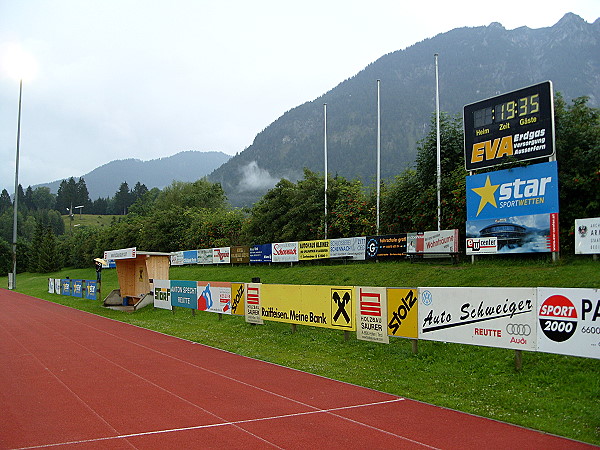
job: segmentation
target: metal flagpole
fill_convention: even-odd
[[[17,252],[17,229],[18,195],[18,178],[19,164],[20,142],[21,105],[22,97],[22,78],[19,85],[18,119],[16,151],[15,176],[14,203],[13,208],[14,208],[13,215],[13,256],[12,254],[13,262],[13,273],[11,289],[16,289],[17,259],[16,250]]]
[[[324,108],[324,206],[324,239],[327,239],[327,216],[328,212],[327,207],[327,201],[328,179],[328,166],[327,143],[327,106],[326,102],[323,106]]]
[[[379,235],[380,223],[380,184],[381,186],[380,173],[381,159],[380,155],[381,151],[381,131],[380,126],[381,122],[380,111],[380,81],[378,78],[377,83],[377,181],[376,179],[377,187],[376,212],[376,234]]]
[[[434,56],[435,58],[435,68],[436,90],[436,123],[437,145],[437,219],[438,231],[442,230],[441,229],[441,154],[440,131],[440,121],[439,98],[439,88],[438,65],[438,55],[437,52]]]

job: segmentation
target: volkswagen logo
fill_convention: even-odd
[[[522,336],[529,336],[531,333],[531,326],[527,324],[513,324],[509,323],[506,328],[507,333],[511,335]]]

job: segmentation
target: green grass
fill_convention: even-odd
[[[410,340],[392,338],[389,345],[358,341],[353,337],[347,342],[339,331],[298,325],[294,334],[288,324],[267,322],[262,326],[251,326],[239,317],[200,313],[179,309],[174,313],[149,307],[130,314],[105,309],[97,302],[47,293],[47,276],[95,279],[94,270],[71,270],[55,274],[20,274],[17,279],[18,291],[100,315],[263,360],[390,393],[600,445],[600,360],[524,351],[522,371],[515,371],[514,351],[508,350],[437,342],[419,341],[417,354],[413,354]],[[264,283],[363,285],[382,286],[539,286],[600,288],[600,263],[582,258],[553,263],[542,260],[485,260],[455,265],[426,262],[412,264],[405,262],[375,263],[251,266],[188,266],[171,268],[171,279],[219,281],[248,281],[259,276]],[[103,293],[117,287],[115,270],[104,270],[103,275]],[[5,277],[0,279],[0,286],[8,285]]]
[[[115,217],[119,218],[125,216],[105,215],[83,214],[77,213],[73,215],[73,220],[71,221],[69,215],[64,215],[62,216],[65,228],[65,232],[68,233],[77,227],[108,227],[111,223],[112,219]]]

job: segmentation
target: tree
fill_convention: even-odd
[[[33,208],[36,210],[47,210],[54,209],[56,204],[56,196],[52,194],[48,187],[38,187],[33,190],[32,196],[33,204]]]
[[[89,197],[89,194],[84,178],[80,177],[76,185],[76,198],[74,206],[83,206],[85,211],[90,211],[92,203]]]
[[[12,209],[12,201],[10,196],[7,190],[3,189],[0,195],[0,214],[1,214],[10,209]]]
[[[29,210],[33,210],[34,208],[33,195],[33,191],[31,187],[32,186],[28,186],[25,192],[24,199],[24,207]]]
[[[61,214],[72,213],[71,208],[75,206],[79,206],[78,202],[77,185],[73,177],[71,177],[67,180],[62,180],[57,193],[56,204],[56,208]]]
[[[226,196],[222,188],[220,183],[212,183],[203,178],[191,183],[187,182],[174,181],[171,185],[163,189],[156,199],[155,207],[159,209],[167,209],[173,206],[178,206],[182,208],[202,208],[211,210],[222,209],[226,209]]]
[[[114,199],[114,206],[113,213],[119,215],[123,215],[127,214],[127,210],[133,202],[132,197],[127,182],[122,182],[119,189],[115,194]]]
[[[587,105],[589,99],[585,97],[576,98],[568,106],[561,95],[557,94],[555,100],[556,146],[559,176],[560,225],[561,243],[562,248],[572,253],[574,249],[574,223],[575,219],[600,216],[600,159],[600,110]]]

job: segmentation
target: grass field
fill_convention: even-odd
[[[178,309],[175,313],[147,307],[132,314],[104,309],[99,302],[46,293],[48,276],[95,279],[94,270],[71,270],[53,274],[19,274],[17,280],[18,291],[100,315],[263,360],[390,393],[600,445],[600,360],[530,352],[523,352],[523,369],[517,372],[514,363],[515,351],[438,342],[419,341],[418,354],[413,354],[410,340],[392,338],[389,345],[358,341],[354,337],[346,341],[340,331],[302,326],[293,334],[288,324],[269,322],[262,326],[250,326],[240,317],[203,313],[192,315],[190,311]],[[286,266],[188,266],[171,268],[171,280],[248,281],[259,276],[263,283],[366,285],[381,286],[539,286],[600,288],[600,263],[585,259],[562,260],[556,263],[539,260],[487,260],[475,263],[449,264],[395,262]],[[115,270],[104,270],[103,275],[103,293],[117,287]],[[0,279],[0,286],[8,285],[5,277]]]
[[[68,233],[72,230],[78,227],[108,227],[114,217],[123,217],[125,216],[104,215],[82,214],[77,213],[73,215],[72,221],[70,215],[64,215],[62,216],[65,228],[65,232]]]

